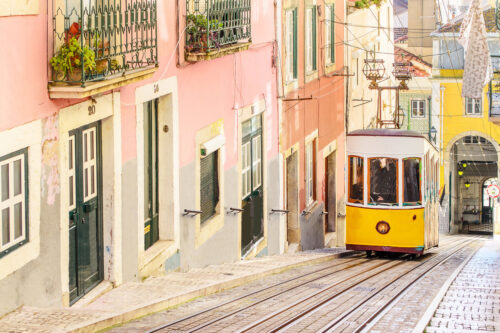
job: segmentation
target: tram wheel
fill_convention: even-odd
[[[370,258],[372,255],[372,251],[370,250],[366,250],[366,256]]]

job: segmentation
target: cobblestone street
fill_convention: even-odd
[[[77,309],[40,309],[25,307],[0,319],[0,332],[66,332],[73,331],[92,332],[108,328],[109,332],[221,332],[247,331],[256,332],[280,331],[295,332],[419,332],[500,331],[500,276],[497,267],[500,263],[500,244],[490,238],[467,236],[442,236],[440,247],[417,259],[401,257],[367,257],[361,253],[345,253],[343,258],[331,250],[253,260],[232,265],[215,266],[186,273],[170,273],[163,277],[151,278],[140,284],[128,284],[109,292],[90,304]]]

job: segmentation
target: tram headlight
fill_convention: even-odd
[[[376,230],[381,234],[387,234],[390,230],[390,226],[387,222],[383,221],[379,221],[376,226]]]

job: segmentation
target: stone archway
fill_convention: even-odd
[[[479,224],[482,220],[481,204],[480,199],[484,178],[499,177],[498,165],[500,153],[500,145],[491,137],[487,134],[479,131],[466,131],[455,136],[449,141],[443,153],[441,161],[444,165],[444,182],[446,195],[441,208],[440,221],[440,230],[455,233],[469,231],[469,226],[473,224]],[[497,211],[499,204],[493,208],[494,224],[500,225],[500,221],[496,221],[500,216]],[[469,165],[469,170],[464,166]]]

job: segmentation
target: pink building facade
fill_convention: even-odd
[[[0,81],[0,185],[2,189],[0,251],[0,315],[21,305],[69,307],[98,286],[115,286],[172,270],[185,270],[196,267],[283,252],[286,232],[284,217],[271,211],[283,207],[277,88],[278,67],[275,28],[276,12],[272,1],[233,0],[226,9],[216,1],[199,1],[107,0],[90,2],[29,0],[24,7],[13,1],[0,6],[0,43],[10,46],[0,56],[4,64]],[[55,69],[48,63],[70,44],[73,37],[83,52],[93,51],[94,67],[74,60],[85,57],[69,57],[73,70]]]

